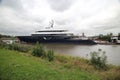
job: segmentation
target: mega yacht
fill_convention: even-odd
[[[34,33],[30,35],[32,36],[19,36],[17,37],[21,40],[19,41],[29,42],[33,42],[48,43],[67,43],[82,44],[96,44],[94,41],[90,40],[86,37],[85,36],[83,32],[82,36],[74,35],[75,34],[67,30],[62,29],[64,30],[58,29],[54,29],[53,26],[54,23],[52,22],[50,27],[48,27],[42,30],[37,31]]]

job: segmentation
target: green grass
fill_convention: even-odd
[[[92,72],[93,71],[88,71],[83,67],[81,66],[88,66],[86,60],[82,59],[79,61],[77,61],[74,57],[74,59],[71,57],[64,57],[65,60],[61,60],[64,58],[62,57],[56,56],[56,59],[52,62],[50,62],[47,60],[36,57],[33,57],[32,55],[25,53],[18,52],[16,51],[12,51],[4,49],[0,49],[0,80],[99,80],[99,77]],[[85,63],[87,64],[82,64]],[[80,62],[81,61],[83,62]]]

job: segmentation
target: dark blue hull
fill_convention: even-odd
[[[88,38],[88,40],[74,39],[56,39],[58,38],[54,39],[52,39],[46,40],[42,38],[44,37],[40,37],[26,36],[19,36],[17,37],[21,40],[19,41],[22,41],[30,43],[34,43],[38,42],[43,43],[68,43],[79,44],[92,45],[96,44],[93,40],[89,40]]]

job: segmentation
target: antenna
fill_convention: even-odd
[[[50,23],[51,26],[49,27],[53,28],[54,22],[52,19]]]

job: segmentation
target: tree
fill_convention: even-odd
[[[118,33],[118,40],[120,40],[120,33]]]
[[[97,69],[106,69],[107,67],[106,63],[107,59],[107,56],[105,55],[105,51],[102,51],[102,49],[98,49],[98,52],[94,52],[96,51],[90,53],[91,59],[90,60],[93,66]]]

